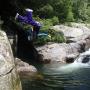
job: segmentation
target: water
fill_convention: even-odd
[[[23,90],[90,90],[90,70],[89,59],[88,62],[86,63],[87,62],[83,63],[82,62],[84,59],[87,60],[83,57],[86,55],[84,54],[89,55],[89,54],[84,53],[80,55],[78,59],[76,59],[74,63],[70,64],[65,64],[67,65],[56,63],[50,64],[40,65],[37,67],[43,77],[44,78],[40,79],[35,80],[37,79],[29,80],[22,80]],[[90,58],[86,58],[88,59]]]

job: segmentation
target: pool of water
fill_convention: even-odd
[[[90,90],[90,67],[86,65],[80,64],[74,64],[76,63],[65,65],[63,65],[55,63],[53,64],[38,65],[37,67],[39,71],[43,77],[43,79],[38,80],[40,79],[35,80],[37,79],[28,80],[30,79],[27,80],[27,79],[22,80],[22,82],[23,90]]]

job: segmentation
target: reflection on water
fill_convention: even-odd
[[[22,80],[23,90],[77,90],[75,89],[80,90],[90,90],[90,73],[89,66],[87,66],[83,64],[80,64],[75,63],[71,64],[64,65],[56,64],[49,64],[43,65],[38,67],[39,71],[41,72],[44,77],[44,79],[40,80]]]

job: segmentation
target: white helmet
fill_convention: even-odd
[[[33,12],[33,10],[28,8],[24,9],[29,12]]]

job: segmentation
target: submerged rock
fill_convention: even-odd
[[[22,90],[20,80],[16,70],[14,62],[14,58],[12,52],[10,44],[6,35],[3,31],[0,31],[0,90]]]
[[[88,63],[90,60],[90,56],[88,55],[87,55],[83,58],[82,63]]]

